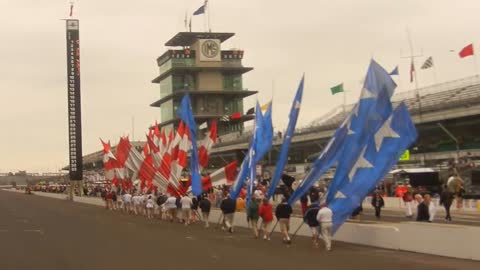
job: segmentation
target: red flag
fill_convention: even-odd
[[[413,57],[411,61],[410,74],[410,82],[413,82],[414,78],[415,67],[414,66]]]
[[[242,116],[240,112],[237,112],[233,114],[230,116],[231,121],[232,120],[239,120],[241,117]]]
[[[210,131],[208,132],[207,133],[205,138],[200,146],[199,151],[199,163],[200,171],[207,167],[209,159],[209,153],[213,145],[216,141],[217,135],[217,125],[216,121],[212,121]]]
[[[465,58],[465,57],[474,55],[474,51],[473,44],[470,44],[468,45],[462,49],[459,53],[459,57],[461,58]]]

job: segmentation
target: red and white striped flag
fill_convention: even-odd
[[[176,183],[180,183],[180,180],[183,169],[187,166],[188,153],[191,147],[191,142],[189,130],[187,127],[177,133],[181,136],[181,140],[176,149],[177,150],[175,155],[172,155],[171,170],[170,178],[169,180]]]
[[[144,146],[144,151],[145,157],[131,145],[127,137],[121,138],[116,151],[116,157],[119,162],[119,164],[126,167],[134,172],[137,172],[138,178],[147,183],[151,183],[159,187],[163,191],[167,190],[167,186],[175,183],[168,183],[168,179],[161,175],[153,165],[153,159]],[[173,186],[176,190],[179,186]]]
[[[118,180],[116,181],[125,179],[125,176],[124,167],[120,165],[113,153],[112,154],[110,142],[106,143],[101,139],[100,139],[103,146],[103,159],[105,178],[113,183],[114,179]]]
[[[233,183],[237,175],[237,167],[238,163],[237,161],[233,161],[224,167],[214,172],[207,176],[202,179],[202,186],[204,191],[206,191],[214,185],[224,185],[222,184],[230,185]]]
[[[216,142],[217,136],[217,123],[214,119],[211,123],[211,127],[209,133],[208,131],[206,135],[200,146],[198,155],[199,157],[199,170],[201,171],[205,168],[207,167],[209,159],[209,154],[213,146]]]

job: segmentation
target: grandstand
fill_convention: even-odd
[[[411,156],[411,162],[402,163],[402,166],[415,166],[415,162],[428,166],[437,166],[443,162],[455,157],[469,153],[474,159],[480,157],[480,114],[480,80],[478,76],[468,78],[430,86],[418,90],[419,99],[416,95],[417,91],[408,91],[395,94],[392,98],[393,103],[397,104],[402,101],[406,103],[419,131],[419,140],[410,148]],[[308,163],[312,161],[326,145],[329,138],[354,106],[349,104],[345,113],[342,106],[338,107],[307,125],[296,130],[289,153],[288,161],[290,165],[301,164],[308,167]],[[218,168],[234,160],[242,160],[248,148],[248,144],[252,135],[251,131],[247,131],[230,133],[219,137],[212,151],[210,162],[210,169]],[[266,167],[274,166],[280,150],[282,139],[276,132],[272,149],[267,155],[262,164]],[[102,150],[84,157],[84,165],[86,170],[98,170],[102,168]],[[439,122],[459,139],[458,152],[456,143],[438,126]],[[140,151],[144,142],[131,142]],[[112,147],[113,152],[116,147]]]
[[[477,75],[462,79],[434,85],[413,91],[400,92],[392,97],[392,101],[396,107],[401,101],[405,102],[419,131],[419,139],[411,148],[413,162],[429,163],[434,164],[457,156],[457,144],[439,127],[438,122],[448,129],[459,141],[459,154],[471,153],[475,156],[480,156],[480,106],[480,79]],[[315,157],[323,148],[330,137],[354,106],[349,104],[345,111],[341,105],[306,126],[296,130],[289,156],[289,160],[294,163],[306,163],[308,157]],[[247,132],[242,134],[229,134],[228,138],[219,138],[219,142],[214,147],[215,156],[219,156],[218,165],[236,158],[242,157],[247,148],[251,133]],[[275,163],[279,148],[282,142],[281,138],[276,137],[273,148],[265,160],[265,165],[271,165]]]

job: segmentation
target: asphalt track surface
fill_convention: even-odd
[[[310,239],[305,237],[295,238],[291,246],[282,245],[279,234],[274,235],[271,241],[255,240],[247,229],[237,229],[233,235],[214,228],[206,229],[197,224],[186,227],[182,225],[109,211],[99,207],[60,200],[3,191],[0,191],[0,270],[101,269],[230,269],[383,269],[387,270],[404,269],[440,270],[445,269],[480,269],[480,262],[452,259],[442,257],[373,248],[334,242],[334,252],[311,248]]]

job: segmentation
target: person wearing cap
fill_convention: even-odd
[[[325,246],[327,251],[331,251],[332,226],[333,217],[333,213],[331,209],[327,207],[327,205],[325,202],[320,204],[320,209],[318,212],[317,216],[317,220],[320,224],[321,228],[321,234],[322,238],[325,243]]]

